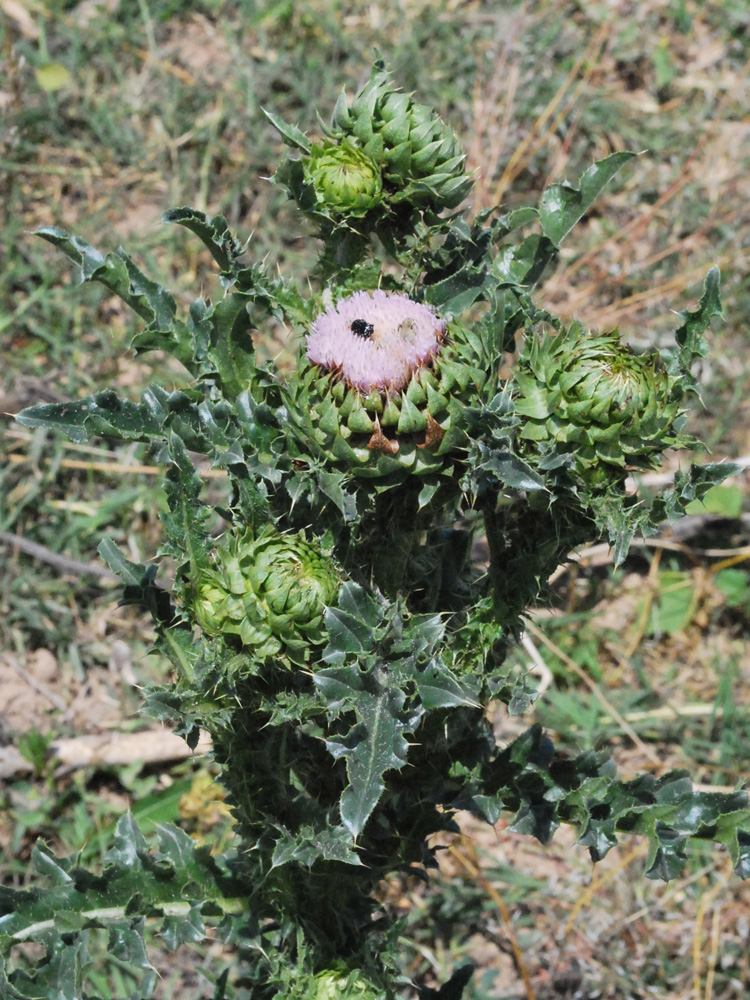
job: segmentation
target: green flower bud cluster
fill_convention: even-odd
[[[347,140],[338,145],[327,141],[322,144],[312,144],[309,157],[303,161],[303,173],[305,181],[313,190],[317,207],[321,211],[353,217],[362,217],[382,203],[382,186],[380,166],[365,152]]]
[[[590,487],[600,487],[625,479],[626,467],[653,468],[666,447],[690,445],[691,439],[678,435],[684,421],[681,405],[684,392],[677,379],[668,374],[657,352],[638,356],[621,343],[618,330],[595,336],[576,324],[558,333],[531,337],[515,371],[512,386],[516,414],[523,420],[518,435],[526,453],[543,457],[547,466],[557,458],[568,455],[575,471]]]
[[[426,105],[415,102],[410,96],[393,88],[383,63],[379,61],[375,66],[370,80],[349,105],[345,94],[341,95],[335,107],[331,125],[326,131],[330,139],[354,141],[382,169],[385,193],[391,203],[407,202],[421,208],[431,208],[436,211],[454,208],[468,195],[472,183],[465,173],[465,156],[453,131]]]
[[[284,535],[268,526],[256,536],[249,531],[233,535],[215,551],[213,565],[198,584],[193,610],[196,622],[209,635],[234,635],[259,658],[283,656],[293,663],[303,664],[309,656],[310,646],[322,643],[326,637],[323,616],[326,606],[336,600],[340,582],[335,566],[315,542],[307,541],[302,535]]]

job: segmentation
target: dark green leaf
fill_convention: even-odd
[[[339,671],[338,683],[341,688],[347,685],[347,678],[351,679],[350,689],[342,698],[350,703],[356,714],[358,722],[343,739],[330,739],[325,742],[334,759],[345,758],[349,783],[340,800],[341,819],[344,825],[354,838],[360,834],[384,790],[383,775],[387,770],[403,768],[409,748],[404,735],[415,730],[420,714],[404,712],[404,693],[386,684],[376,693],[365,690],[361,674]],[[330,676],[334,671],[323,672]]]
[[[472,465],[472,476],[475,481],[479,482],[483,476],[487,478],[493,478],[505,486],[510,488],[531,491],[537,491],[545,489],[544,480],[529,466],[515,455],[508,451],[487,448],[482,442],[476,442],[476,457]]]
[[[613,761],[605,754],[588,751],[575,758],[557,758],[551,743],[536,725],[500,752],[486,769],[478,799],[472,806],[479,814],[491,817],[508,808],[518,809],[513,829],[532,834],[544,842],[560,822],[574,822],[581,831],[581,843],[589,848],[595,861],[601,859],[617,842],[622,833],[643,835],[652,843],[648,875],[654,878],[674,878],[684,866],[686,845],[692,837],[726,844],[737,872],[747,872],[750,853],[750,806],[746,792],[712,793],[694,791],[686,771],[672,771],[658,778],[646,774],[626,783],[615,779]],[[493,785],[497,790],[495,796],[490,795]]]
[[[325,613],[325,621],[329,636],[329,643],[323,654],[323,660],[328,663],[343,663],[348,655],[371,651],[372,645],[372,629],[380,622],[380,611],[376,600],[357,584],[348,582],[341,589],[338,607],[329,607]]]
[[[32,862],[36,871],[50,880],[53,885],[63,886],[72,883],[72,879],[66,870],[52,854],[44,843],[39,842],[32,849]]]
[[[502,245],[492,263],[492,268],[496,284],[503,283],[520,286],[531,286],[539,282],[544,272],[557,256],[557,247],[545,235],[533,234],[517,246]]]
[[[658,839],[652,842],[652,853],[645,873],[647,878],[669,881],[679,876],[684,868],[687,860],[685,849],[687,838],[677,835],[666,827],[657,828],[656,835]]]
[[[161,928],[161,935],[167,948],[174,951],[183,944],[195,944],[201,942],[205,936],[205,925],[199,905],[195,904],[191,906],[187,914],[179,917],[171,915],[166,915]]]
[[[155,622],[164,626],[171,626],[174,620],[174,610],[168,593],[155,584],[156,566],[133,563],[126,558],[111,539],[105,538],[98,547],[99,554],[115,575],[119,576],[124,584],[123,596],[120,603],[124,605],[133,604],[146,608],[151,614]]]
[[[133,921],[130,926],[118,925],[110,928],[108,945],[110,953],[123,962],[138,969],[152,970],[152,965],[148,957],[145,944],[145,917]]]
[[[370,633],[369,629],[358,617],[350,615],[339,608],[329,607],[325,613],[325,621],[329,636],[329,643],[324,652],[323,658],[326,663],[342,663],[348,654],[354,654],[366,651]]]
[[[686,472],[678,471],[675,476],[674,485],[654,499],[649,515],[649,526],[651,531],[656,530],[661,522],[666,520],[672,523],[683,516],[688,505],[697,500],[701,500],[712,487],[731,476],[737,475],[741,470],[741,466],[728,462],[718,463],[694,464]]]
[[[322,493],[335,503],[345,522],[351,522],[357,518],[357,504],[355,494],[348,491],[344,488],[347,478],[343,473],[320,470],[316,473],[317,483]]]
[[[132,403],[119,398],[113,390],[105,390],[82,400],[59,404],[46,404],[29,407],[16,415],[19,422],[27,426],[37,426],[61,431],[76,442],[84,442],[92,434],[112,435],[124,439],[146,440],[159,434],[161,428],[142,403]]]
[[[168,449],[171,461],[164,483],[169,512],[162,515],[162,521],[165,527],[169,544],[168,551],[181,561],[180,571],[187,575],[188,599],[192,599],[191,587],[197,585],[202,572],[208,564],[211,545],[207,524],[211,511],[202,501],[203,481],[195,469],[182,439],[177,434],[169,434]]]
[[[232,400],[245,390],[251,383],[256,370],[254,348],[251,332],[251,325],[247,310],[247,300],[243,294],[231,293],[212,308],[205,316],[205,320],[211,324],[211,346],[209,357],[219,376],[224,394],[227,399]]]
[[[223,271],[229,271],[235,267],[236,259],[243,253],[243,248],[230,231],[224,216],[218,215],[211,217],[202,212],[188,206],[184,206],[166,211],[161,218],[164,223],[176,223],[195,233],[208,249]]]
[[[544,191],[540,200],[539,213],[542,232],[555,246],[559,246],[565,237],[590,207],[606,185],[635,154],[631,152],[618,152],[593,164],[581,177],[577,188],[567,184],[553,184]]]
[[[525,206],[493,219],[489,227],[492,242],[497,243],[512,231],[523,226],[536,221],[538,217],[538,210],[531,206]],[[495,211],[491,208],[478,216],[476,222],[483,222],[488,215]]]
[[[310,869],[316,861],[335,861],[361,867],[362,862],[356,850],[351,835],[343,827],[327,827],[321,830],[317,830],[310,827],[304,827],[293,834],[287,831],[277,840],[272,857],[272,866],[277,867],[296,862]]]
[[[5,958],[0,952],[0,985],[1,995],[8,1000],[29,1000],[34,995],[27,992],[21,992],[7,979]],[[63,999],[68,1000],[68,998]]]
[[[134,338],[134,347],[142,349],[162,349],[168,351],[190,369],[193,363],[192,338],[184,323],[177,319],[174,299],[168,291],[145,275],[122,249],[105,256],[81,239],[55,227],[43,227],[35,233],[56,246],[80,267],[81,282],[98,281],[116,294],[149,324],[147,330]]]
[[[407,672],[400,668],[396,669],[399,677],[413,681],[423,707],[427,710],[454,708],[464,706],[479,707],[476,693],[469,684],[460,680],[441,662],[433,659],[424,669]]]
[[[245,296],[248,302],[261,309],[265,314],[273,316],[293,326],[307,327],[312,319],[311,310],[314,300],[309,301],[304,300],[293,283],[280,277],[271,277],[265,263],[256,263],[251,267],[238,271],[235,278],[237,290]]]
[[[485,268],[468,265],[446,279],[428,286],[425,295],[426,301],[442,312],[457,315],[469,308],[474,302],[483,297],[496,287],[497,283]]]
[[[59,867],[67,869],[71,879],[46,889],[36,888],[17,890],[3,888],[0,892],[0,936],[20,941],[44,935],[50,929],[52,913],[81,914],[90,927],[118,925],[137,929],[128,915],[129,904],[137,899],[140,913],[150,910],[154,915],[181,910],[188,916],[190,907],[186,900],[192,898],[202,902],[211,900],[225,909],[235,907],[230,897],[244,894],[246,889],[223,874],[207,850],[197,848],[182,831],[169,827],[160,828],[160,843],[167,848],[167,853],[152,853],[131,816],[128,812],[119,821],[115,830],[113,847],[106,853],[103,874],[93,875],[62,860]],[[43,866],[46,872],[49,866],[45,859]],[[49,856],[40,845],[39,851]]]
[[[718,267],[714,266],[708,272],[704,282],[703,293],[697,309],[693,311],[686,310],[678,314],[684,322],[674,333],[678,349],[679,368],[684,372],[688,371],[695,360],[706,356],[708,347],[703,333],[710,328],[712,318],[723,316],[720,294],[720,272]],[[670,351],[665,352],[668,367],[670,367]]]
[[[155,567],[132,562],[125,557],[117,545],[109,538],[104,538],[97,549],[102,558],[115,575],[119,577],[126,586],[137,587],[146,587],[151,585],[155,572]]]

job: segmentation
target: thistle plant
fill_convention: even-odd
[[[156,585],[156,565],[134,564],[105,539],[99,551],[124,584],[123,599],[149,608],[157,629],[157,648],[173,664],[173,679],[147,692],[146,710],[174,725],[192,747],[206,730],[235,816],[236,850],[213,857],[176,828],[164,826],[151,850],[129,815],[120,821],[102,872],[94,875],[38,846],[32,861],[49,886],[0,891],[0,933],[7,955],[0,982],[7,997],[91,997],[86,935],[106,926],[114,952],[141,971],[140,997],[152,996],[156,980],[143,947],[145,915],[169,944],[201,940],[208,920],[237,951],[237,963],[218,978],[213,997],[372,1000],[415,995],[399,957],[399,923],[390,923],[379,899],[383,878],[436,865],[434,834],[455,829],[455,813],[467,809],[490,824],[509,814],[513,829],[547,842],[561,823],[573,824],[594,861],[603,857],[623,834],[649,838],[648,876],[669,879],[681,871],[691,837],[716,841],[729,849],[738,877],[750,875],[750,811],[745,794],[695,792],[683,771],[619,781],[606,751],[562,757],[538,725],[504,746],[496,742],[486,711],[494,699],[521,715],[534,699],[531,681],[510,667],[507,653],[551,573],[577,545],[604,537],[621,563],[636,532],[653,533],[732,470],[728,465],[696,464],[650,500],[626,489],[628,474],[657,466],[665,447],[700,448],[684,431],[685,405],[697,386],[690,367],[706,353],[705,328],[720,311],[718,270],[710,270],[698,308],[681,314],[673,346],[636,355],[615,332],[568,327],[535,304],[534,294],[557,257],[558,245],[632,155],[619,152],[591,166],[576,185],[553,184],[534,207],[469,215],[454,211],[471,190],[457,138],[435,114],[396,88],[379,62],[368,84],[351,101],[343,94],[319,140],[269,115],[291,151],[274,175],[315,228],[321,254],[303,293],[264,262],[249,260],[224,220],[184,207],[165,214],[200,238],[218,264],[223,294],[216,302],[198,296],[182,318],[170,293],[142,273],[124,250],[106,255],[54,227],[38,233],[72,259],[84,281],[100,281],[146,321],[132,347],[170,352],[186,369],[184,388],[147,387],[138,403],[107,391],[69,403],[31,407],[18,416],[24,425],[57,429],[80,441],[92,435],[146,442],[165,470],[164,555],[177,567],[171,593]],[[257,359],[253,337],[274,316],[299,337],[297,369],[287,374]],[[204,460],[227,473],[227,493],[220,503],[209,503],[199,469]],[[46,940],[47,953],[31,968],[16,956],[15,945],[35,937]],[[481,568],[470,558],[474,539],[486,539],[490,567]],[[509,380],[500,377],[501,359],[514,352],[524,332]],[[458,997],[466,977],[458,973],[439,993]],[[66,914],[52,931],[51,914]]]

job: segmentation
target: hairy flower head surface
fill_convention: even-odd
[[[330,371],[337,372],[348,385],[365,393],[375,390],[397,392],[404,389],[415,372],[428,366],[437,353],[445,333],[446,323],[427,306],[416,302],[404,295],[376,290],[357,292],[331,306],[313,322],[307,341],[307,357],[312,363]]]

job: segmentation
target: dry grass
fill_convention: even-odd
[[[618,190],[606,197],[564,250],[560,266],[544,287],[545,305],[566,319],[576,317],[593,328],[621,327],[626,335],[642,345],[670,328],[669,309],[684,308],[685,294],[701,282],[708,262],[720,264],[732,284],[747,271],[750,185],[744,159],[750,135],[748,61],[730,73],[726,67],[733,40],[709,22],[713,5],[690,5],[691,30],[682,37],[668,21],[673,5],[665,3],[636,4],[621,0],[602,12],[600,20],[579,25],[575,60],[529,128],[521,129],[513,117],[528,57],[523,44],[539,22],[550,17],[549,5],[523,4],[497,51],[490,50],[475,89],[469,162],[478,172],[477,205],[514,204],[514,184],[522,190],[574,178],[584,145],[595,159],[629,147],[617,127],[631,118],[647,123],[642,132],[663,129],[685,140],[664,155],[646,150]],[[647,45],[636,60],[623,61],[619,41],[633,19],[654,23],[667,41],[674,74],[666,93],[654,93],[654,66],[649,66]],[[579,134],[581,122],[596,101],[607,107],[595,138]],[[643,201],[644,193],[653,191],[659,196]],[[562,14],[565,3],[552,4]]]

